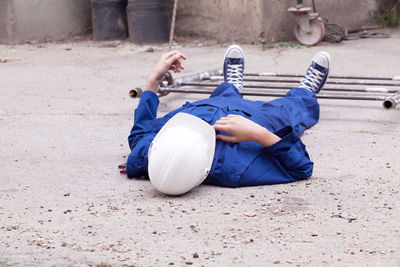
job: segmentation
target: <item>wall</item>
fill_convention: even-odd
[[[287,8],[296,4],[296,0],[204,0],[200,1],[186,0],[180,0],[178,10],[176,28],[177,35],[188,36],[194,36],[214,39],[220,42],[231,42],[235,41],[247,43],[255,43],[261,40],[268,42],[273,42],[293,40],[293,29],[295,22],[293,15],[287,12]],[[352,29],[358,28],[362,25],[374,23],[376,19],[379,0],[338,0],[332,1],[320,0],[316,0],[316,7],[321,16],[328,19],[332,23],[337,23]],[[303,5],[312,6],[312,0],[305,0]]]
[[[90,0],[0,0],[0,42],[7,43],[16,43],[34,40],[36,41],[55,40],[61,40],[74,35],[80,34],[88,30],[91,26],[91,21]]]
[[[293,29],[295,22],[293,15],[287,12],[288,7],[295,5],[296,0],[179,0],[176,27],[176,34],[187,37],[191,36],[212,39],[221,42],[257,43],[261,41],[274,42],[294,40]],[[91,26],[91,19],[90,0],[0,0],[0,43],[15,43],[29,41],[61,40],[87,31]],[[363,25],[373,23],[383,0],[337,0],[333,1],[321,0],[316,0],[317,11],[332,23],[337,23],[353,29]],[[311,6],[311,0],[304,0],[305,5]],[[395,0],[384,0],[389,3]],[[171,4],[174,0],[166,0]]]
[[[177,13],[176,30],[176,34],[184,36],[194,36],[217,39],[226,41],[245,40],[249,36],[256,36],[261,32],[262,24],[261,26],[263,0],[204,0],[200,1],[184,0],[180,0]]]
[[[12,23],[10,15],[11,11],[11,6],[10,4],[11,0],[0,0],[0,43],[5,42],[6,42],[10,39],[10,35],[11,23]]]

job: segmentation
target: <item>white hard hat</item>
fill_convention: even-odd
[[[215,131],[208,123],[197,117],[186,113],[176,113],[161,129],[154,139],[149,148],[148,155],[148,170],[149,178],[154,187],[161,192],[170,195],[178,195],[186,193],[203,182],[209,173],[213,160],[216,140]]]

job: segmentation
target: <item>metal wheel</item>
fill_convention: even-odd
[[[299,24],[296,24],[294,28],[294,32],[295,36],[299,43],[303,45],[312,46],[318,44],[323,39],[325,34],[325,30],[324,23],[317,18],[316,18],[312,20],[311,19],[310,24],[311,32],[309,33],[305,32],[302,27],[301,28]]]

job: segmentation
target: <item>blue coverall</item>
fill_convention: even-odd
[[[238,114],[255,122],[279,136],[281,140],[269,147],[264,147],[254,141],[247,142],[233,143],[217,140],[213,162],[210,172],[204,182],[210,184],[229,187],[249,186],[269,184],[286,183],[307,178],[312,175],[313,165],[305,148],[299,137],[303,131],[316,123],[319,118],[319,105],[315,94],[303,88],[295,88],[289,91],[286,96],[269,102],[244,100],[235,86],[229,83],[222,83],[213,92],[209,98],[192,103],[188,102],[180,108],[169,113],[161,118],[156,118],[159,101],[157,95],[150,91],[145,91],[142,95],[138,106],[135,111],[134,124],[128,139],[131,150],[127,160],[127,174],[129,178],[147,175],[148,155],[148,148],[157,133],[172,116],[179,112],[185,112],[197,116],[212,125],[219,119],[230,114]]]

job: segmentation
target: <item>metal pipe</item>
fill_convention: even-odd
[[[381,88],[376,87],[364,88],[357,87],[351,88],[334,87],[330,86],[324,86],[322,90],[323,91],[331,91],[354,92],[377,93],[395,93],[399,90],[395,89]],[[292,85],[270,84],[252,84],[248,83],[250,84],[244,84],[245,89],[246,88],[251,88],[274,89],[290,89],[295,88],[299,85],[298,84]],[[180,86],[197,86],[212,87],[216,87],[220,84],[218,83],[211,83],[191,82],[185,82],[180,84]]]
[[[356,79],[375,80],[400,80],[400,74],[399,76],[389,77],[367,76],[358,76],[334,75],[330,75],[329,78],[348,79]],[[266,76],[285,77],[304,77],[304,74],[300,74],[280,73],[281,74],[270,72],[263,72],[259,73],[247,72],[249,73],[244,73],[245,76]]]
[[[131,89],[129,93],[129,96],[132,98],[136,98],[141,96],[144,90],[143,88],[145,87],[137,87],[132,89]]]
[[[313,12],[316,13],[317,13],[316,9],[315,0],[312,0]]]
[[[400,101],[400,91],[398,91],[398,92],[386,98],[383,103],[384,108],[388,109],[392,109],[395,108]]]
[[[175,81],[174,85],[176,86],[180,86],[185,83],[204,80],[207,79],[208,79],[213,76],[217,76],[222,74],[222,69],[216,69],[208,71],[193,74],[185,76],[175,79]]]
[[[170,51],[172,47],[173,37],[175,26],[176,13],[178,4],[178,0],[174,0],[173,12],[171,25],[169,41],[169,49]]]
[[[171,77],[174,86],[180,86],[185,83],[196,81],[200,81],[204,79],[206,79],[212,76],[222,75],[222,69],[215,69],[213,70],[207,71],[193,74],[174,79]],[[135,98],[140,97],[142,94],[145,88],[145,86],[141,86],[143,87],[137,87],[133,89],[130,90],[129,95],[130,97]],[[162,90],[158,90],[160,95],[164,95],[165,94],[160,91]]]
[[[359,80],[339,79],[335,79],[330,77],[326,82],[326,84],[332,84],[355,85],[361,85],[384,86],[400,86],[400,79],[399,81],[395,81],[391,80],[391,81],[367,80]],[[244,76],[244,81],[257,82],[294,82],[298,83],[302,79],[298,79],[297,77],[270,77],[256,78],[248,77]],[[209,78],[211,80],[224,80],[223,76],[213,76]],[[208,78],[207,79],[204,80],[208,80]]]
[[[364,100],[379,101],[383,101],[386,99],[385,96],[362,95],[340,94],[323,94],[319,93],[321,94],[317,94],[317,97],[323,99],[331,99],[354,100]],[[165,87],[160,89],[160,93],[167,94],[172,92],[179,93],[190,93],[207,94],[211,94],[214,90],[210,89],[198,88],[187,88]],[[245,90],[240,94],[251,96],[263,96],[282,97],[287,94],[284,92],[263,91],[257,90]]]

